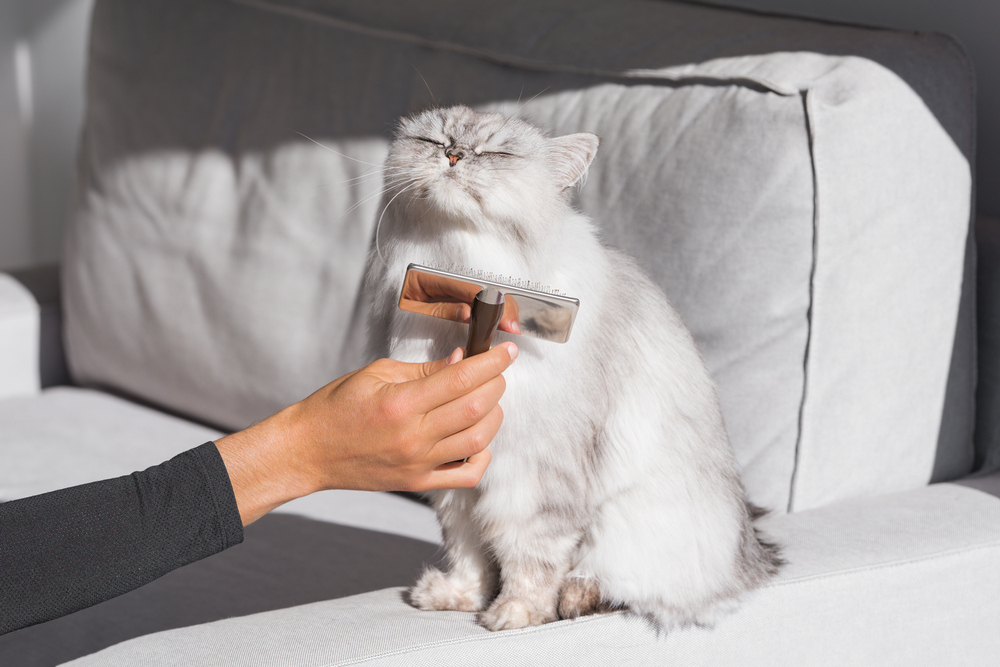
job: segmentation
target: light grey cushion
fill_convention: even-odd
[[[126,642],[71,664],[158,667],[173,665],[333,667],[339,665],[561,665],[886,665],[929,666],[991,663],[1000,652],[996,621],[1000,613],[1000,499],[971,489],[945,484],[905,493],[847,502],[820,509],[771,517],[765,524],[768,533],[785,544],[789,564],[780,576],[712,630],[693,629],[660,634],[643,619],[621,613],[562,622],[521,630],[491,633],[475,625],[473,613],[421,612],[405,604],[398,588],[165,632]]]
[[[38,358],[40,319],[39,305],[28,290],[9,274],[0,273],[0,399],[12,396],[37,394],[40,389],[40,382]]]
[[[395,586],[409,586],[417,579],[425,563],[437,563],[442,554],[436,544],[387,533],[350,527],[280,512],[270,514],[246,528],[244,543],[169,573],[139,589],[59,619],[0,636],[0,665],[7,667],[33,667],[60,664],[128,640],[161,631],[348,596]]]
[[[236,428],[265,416],[360,363],[357,336],[364,307],[355,297],[376,216],[377,170],[394,119],[434,100],[513,112],[518,109],[556,132],[594,131],[605,139],[580,200],[611,242],[634,254],[670,296],[692,330],[719,387],[726,422],[750,497],[773,510],[805,509],[844,498],[902,490],[970,470],[974,361],[968,308],[959,314],[970,208],[971,82],[965,58],[946,38],[824,25],[672,3],[541,1],[465,3],[450,0],[394,5],[336,0],[212,3],[186,1],[96,5],[80,193],[69,237],[65,277],[69,363],[79,382],[106,384],[214,423]]]

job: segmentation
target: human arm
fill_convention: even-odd
[[[512,361],[507,345],[463,361],[406,364],[383,360],[337,380],[305,399],[250,428],[183,453],[160,465],[124,476],[0,504],[0,634],[50,620],[138,588],[172,570],[243,541],[242,527],[287,500],[322,489],[415,490],[476,485],[491,457],[485,449],[503,417],[497,402],[504,386],[500,374]],[[468,457],[467,464],[449,463]]]
[[[244,526],[285,502],[326,488],[415,491],[476,486],[490,460],[487,446],[500,427],[503,415],[498,403],[506,385],[501,374],[512,362],[518,348],[506,342],[486,353],[462,360],[458,350],[448,359],[416,365],[384,359],[332,382],[314,394],[248,429],[215,441],[230,476]]]
[[[84,484],[0,504],[0,634],[62,616],[133,590],[177,568],[223,550],[243,541],[243,530],[226,469],[213,443],[208,442],[158,465],[125,476]]]

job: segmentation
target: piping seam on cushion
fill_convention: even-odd
[[[540,62],[521,57],[505,55],[456,43],[430,39],[400,31],[363,25],[305,9],[281,6],[267,0],[228,0],[233,3],[280,15],[320,24],[372,37],[411,44],[429,49],[455,53],[472,57],[508,67],[514,67],[531,71],[581,75],[632,81],[650,80],[665,83],[684,83],[689,84],[708,83],[738,85],[786,96],[800,94],[796,88],[782,85],[762,78],[747,76],[722,76],[705,74],[691,75],[668,74],[657,70],[644,69],[624,70],[604,70]]]
[[[800,91],[806,129],[810,160],[813,191],[812,242],[812,258],[808,285],[809,295],[806,316],[807,335],[803,358],[802,390],[798,418],[798,429],[793,456],[792,474],[790,479],[787,512],[793,513],[799,468],[805,418],[805,410],[808,397],[809,367],[813,330],[813,319],[815,303],[815,280],[817,263],[819,211],[818,179],[815,150],[815,130],[813,114],[811,112],[811,97],[808,90]]]

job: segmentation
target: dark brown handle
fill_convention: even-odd
[[[466,348],[466,358],[489,350],[491,345],[494,334],[502,317],[504,309],[504,295],[497,290],[489,288],[479,292],[473,301],[470,318],[469,338]]]

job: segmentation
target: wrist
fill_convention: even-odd
[[[294,420],[290,411],[296,406],[292,406],[246,429],[217,440],[216,445],[228,471],[243,525],[248,525],[265,514],[285,503],[314,491],[295,452]]]

